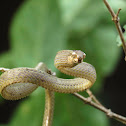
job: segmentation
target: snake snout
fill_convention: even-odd
[[[74,58],[76,54],[76,59],[78,63],[82,63],[83,61],[84,58],[85,60],[86,54],[80,50],[73,50],[75,51],[71,54],[74,55]]]
[[[80,50],[73,50],[73,54],[76,55],[77,55],[78,60],[83,60],[86,56],[86,54]]]

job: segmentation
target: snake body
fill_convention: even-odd
[[[57,69],[66,74],[77,77],[78,78],[70,79],[65,79],[59,78],[55,76],[51,75],[46,71],[39,70],[32,68],[16,68],[8,70],[1,75],[0,78],[0,90],[1,94],[5,99],[10,100],[17,100],[24,97],[28,95],[33,91],[39,86],[41,86],[44,88],[54,92],[66,93],[70,93],[79,92],[89,88],[93,85],[96,79],[96,73],[95,69],[92,65],[85,62],[83,62],[83,60],[85,57],[85,53],[79,50],[61,50],[56,55],[54,63]]]

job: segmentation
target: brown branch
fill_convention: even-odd
[[[83,96],[77,93],[72,94],[75,96],[84,102],[84,103],[94,107],[105,113],[106,113],[106,115],[110,118],[116,119],[117,120],[125,124],[126,124],[126,117],[124,117],[113,112],[109,109],[105,108],[98,100],[89,89],[86,90],[89,96],[90,97],[86,98]],[[37,69],[41,69],[46,72],[48,72],[48,67],[47,69],[46,65],[41,62],[34,68]],[[5,68],[0,68],[1,73],[2,72],[4,72],[10,69]],[[53,75],[55,75],[55,73],[53,72],[50,73]]]
[[[112,109],[108,109],[106,108],[97,100],[95,100],[99,102],[97,103],[98,102],[93,102],[91,97],[86,98],[83,96],[77,93],[72,94],[81,100],[86,104],[90,105],[100,110],[106,114],[109,118],[112,118],[117,120],[121,122],[122,123],[126,124],[126,117],[124,117],[115,113],[110,110]],[[92,95],[94,96],[93,93]]]
[[[122,30],[120,25],[119,18],[118,16],[121,9],[122,8],[119,8],[117,14],[115,14],[113,10],[107,1],[108,0],[103,0],[104,2],[104,3],[108,9],[112,17],[112,22],[113,20],[118,31],[120,38],[122,42],[123,48],[125,55],[125,62],[126,60],[126,44],[123,34]]]
[[[91,97],[94,102],[101,106],[103,106],[93,94],[90,90],[91,89],[87,89],[86,91],[90,97]]]

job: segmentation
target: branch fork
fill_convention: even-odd
[[[126,117],[124,117],[115,113],[110,110],[112,109],[108,109],[103,106],[97,99],[89,89],[87,89],[86,92],[87,92],[89,96],[90,97],[86,98],[83,96],[77,93],[72,94],[77,97],[79,99],[83,101],[84,103],[94,107],[105,113],[109,118],[112,118],[117,120],[121,122],[122,123],[126,124]],[[118,9],[117,14],[114,13],[114,12],[108,3],[107,0],[103,0],[110,13],[112,17],[112,22],[113,20],[115,24],[121,39],[123,45],[123,49],[125,54],[125,62],[126,60],[126,45],[122,31],[119,21],[120,21],[119,16],[119,14],[121,10],[121,8]],[[4,72],[10,69],[5,68],[0,68],[1,73],[2,72]],[[49,70],[48,72],[51,74],[55,76],[55,71],[54,73]],[[38,68],[41,67],[41,64],[37,64],[39,65],[35,67],[37,68],[38,66]]]
[[[87,96],[87,98],[83,96],[78,93],[73,93],[73,95],[82,101],[86,104],[87,104],[94,107],[99,110],[103,112],[110,118],[116,119],[116,120],[121,122],[122,123],[126,124],[126,117],[124,117],[115,113],[110,110],[112,109],[108,109],[103,106],[91,91],[92,90],[88,89],[86,91],[89,96],[88,98]],[[40,69],[43,63],[41,62],[34,68],[36,69]],[[10,69],[4,68],[0,68],[0,71],[3,72],[7,71]],[[48,68],[45,66],[46,67],[43,67],[47,69],[43,69],[44,71],[48,72]],[[55,72],[53,72],[50,70],[49,70],[52,74],[53,75],[55,76]]]
[[[119,14],[121,10],[121,8],[119,8],[116,15],[113,17],[112,16],[112,21],[115,21],[113,22],[118,23],[120,21]]]
[[[103,0],[104,3],[108,9],[108,10],[110,13],[112,17],[112,21],[114,21],[116,27],[119,34],[120,38],[122,42],[123,48],[125,55],[125,62],[126,60],[126,44],[123,34],[120,24],[119,19],[120,21],[119,17],[118,17],[121,10],[121,8],[118,9],[117,14],[115,14],[113,10],[107,1],[108,0]]]
[[[72,94],[75,96],[84,102],[84,103],[94,107],[97,109],[98,109],[103,112],[110,118],[112,118],[124,124],[126,124],[126,117],[124,117],[111,111],[111,109],[108,109],[103,106],[97,99],[89,89],[88,90],[88,91],[86,89],[87,94],[88,93],[89,96],[90,97],[85,98],[85,97],[77,93]],[[89,92],[91,93],[89,93],[87,92]]]

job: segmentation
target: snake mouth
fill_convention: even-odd
[[[76,57],[80,60],[81,60],[85,59],[86,55],[85,53],[80,50],[73,50],[72,56],[75,57]]]
[[[82,63],[86,56],[86,54],[80,50],[73,50],[73,51],[72,55],[74,60],[73,59],[74,63],[79,64],[77,63]]]
[[[82,59],[78,59],[78,63],[81,63],[82,61]]]

